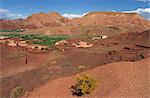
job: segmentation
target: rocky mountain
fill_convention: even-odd
[[[48,14],[41,12],[40,13],[34,14],[33,14],[25,19],[9,20],[0,20],[1,24],[0,25],[0,29],[3,30],[8,30],[23,29],[30,29],[41,28],[51,26],[49,27],[54,27],[66,25],[64,24],[69,20],[66,18],[62,17],[59,13],[55,12],[48,13]]]
[[[112,12],[92,12],[90,13],[89,13],[82,18],[74,19],[70,20],[70,24],[72,25],[76,24],[82,26],[86,26],[101,25],[106,25],[121,26],[140,26],[142,28],[150,28],[150,21],[149,21],[145,19],[139,15],[135,13],[128,13]]]
[[[23,22],[24,20],[23,19],[11,20],[5,20],[1,19],[0,22],[0,30],[14,30],[19,29],[24,27]]]
[[[150,29],[150,21],[149,21],[145,19],[139,15],[135,13],[130,13],[112,12],[91,12],[84,16],[85,17],[80,18],[70,19],[70,20],[62,16],[59,13],[55,12],[47,13],[39,12],[41,13],[33,14],[25,19],[9,20],[0,20],[0,30],[6,30],[22,29],[32,29],[48,27],[56,27],[67,26],[65,27],[72,26],[102,26],[106,25],[109,26],[122,27],[130,29],[130,27],[132,28],[134,27],[138,29],[144,30],[146,29]]]
[[[53,27],[57,26],[61,26],[65,25],[65,21],[66,23],[68,19],[67,19],[63,17],[58,13],[56,12],[48,13],[48,14],[41,12],[42,13],[34,14],[30,16],[25,20],[26,26],[29,26],[27,27],[31,26],[32,28],[32,26],[36,28],[40,28],[49,26]]]

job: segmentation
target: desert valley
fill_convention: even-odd
[[[41,12],[33,14],[25,19],[8,20],[4,19],[0,19],[0,83],[1,81],[0,94],[1,98],[146,98],[150,97],[150,72],[149,74],[150,66],[150,21],[146,19],[138,14],[134,13],[112,12],[90,12],[81,18],[77,18],[69,19],[60,15],[58,12],[53,12],[47,13]],[[77,96],[72,94],[70,87],[75,84],[76,78],[81,74],[87,74],[91,75],[97,79],[98,84],[94,91],[90,94],[86,94],[85,96]],[[15,88],[21,88],[21,91],[15,92]]]

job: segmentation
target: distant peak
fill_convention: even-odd
[[[61,15],[57,12],[49,12],[51,13],[47,13],[50,15]]]
[[[60,14],[57,12],[49,12],[49,14]]]
[[[43,12],[40,12],[38,13],[33,14],[30,16],[26,18],[29,19],[35,17],[46,16],[47,14]]]
[[[120,12],[100,12],[96,11],[98,12],[90,12],[84,16],[94,15],[98,15],[102,14],[109,15],[123,15],[121,14],[130,15],[139,15],[136,13],[132,13]]]
[[[32,14],[33,15],[46,15],[46,13],[42,12],[38,12],[40,13]]]

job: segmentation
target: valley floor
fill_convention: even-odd
[[[92,97],[96,96],[108,97],[115,96],[119,97],[123,96],[136,97],[140,96],[141,97],[150,96],[148,93],[149,82],[148,78],[149,74],[148,72],[150,63],[149,60],[150,55],[149,51],[150,47],[149,37],[150,31],[147,31],[139,33],[126,33],[118,35],[102,40],[90,41],[94,45],[89,48],[78,48],[66,46],[63,51],[55,48],[51,49],[44,53],[35,53],[27,51],[23,48],[19,47],[10,47],[6,45],[0,44],[0,63],[1,61],[0,70],[0,81],[1,85],[0,92],[2,98],[10,98],[10,94],[13,88],[20,86],[23,87],[26,92],[33,92],[29,94],[30,98],[36,98],[37,95],[40,98],[50,98],[46,96],[55,97],[53,98],[60,97],[67,98],[74,97],[70,93],[68,88],[74,83],[75,74],[80,74],[78,73],[86,72],[96,76],[99,80],[99,86],[95,92],[90,96]],[[26,56],[28,58],[28,62],[26,65]]]

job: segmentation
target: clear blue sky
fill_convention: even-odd
[[[46,12],[56,11],[59,12],[61,14],[68,13],[77,14],[81,14],[86,12],[95,11],[113,11],[111,10],[120,11],[124,11],[135,10],[139,8],[149,8],[150,6],[150,0],[0,0],[1,5],[0,6],[1,9],[5,9],[12,13],[21,14],[24,16],[27,16],[33,14],[31,13]]]

